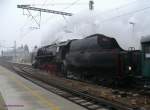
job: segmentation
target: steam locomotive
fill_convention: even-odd
[[[127,83],[129,79],[132,79],[132,77],[141,75],[142,68],[142,63],[141,58],[142,54],[140,50],[136,50],[132,47],[130,47],[128,51],[121,48],[117,42],[115,38],[113,38],[100,34],[95,34],[90,36],[89,36],[82,39],[75,39],[64,42],[61,42],[57,44],[54,44],[46,46],[39,48],[35,57],[35,60],[33,64],[33,67],[43,69],[51,72],[52,73],[58,73],[66,77],[73,77],[86,80],[104,81],[112,83],[113,82],[125,82]]]

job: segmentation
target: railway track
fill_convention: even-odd
[[[129,106],[127,106],[121,103],[110,101],[107,100],[103,98],[97,97],[90,95],[85,91],[81,90],[76,90],[70,87],[66,86],[61,81],[61,83],[57,81],[56,80],[51,78],[51,81],[49,78],[47,74],[41,74],[36,70],[32,69],[30,66],[26,65],[13,64],[7,63],[3,63],[2,65],[7,68],[13,71],[14,71],[20,75],[27,79],[52,92],[73,102],[74,103],[75,103],[88,109],[89,110],[140,110],[140,108],[136,108]]]

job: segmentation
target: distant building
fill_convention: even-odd
[[[12,57],[15,62],[22,62],[20,63],[30,62],[31,57],[30,56],[29,49],[27,45],[22,46],[24,45],[21,46],[15,49],[13,49],[6,51],[3,52],[3,56],[6,57]]]

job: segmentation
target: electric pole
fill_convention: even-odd
[[[2,49],[1,54],[2,58],[4,53]]]
[[[16,53],[16,41],[14,41],[14,55],[15,61],[17,56]]]

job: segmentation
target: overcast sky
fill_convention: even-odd
[[[150,6],[150,0],[94,0],[95,4],[94,5],[95,9],[92,12],[88,10],[88,4],[89,0],[31,0],[0,0],[0,44],[7,46],[13,46],[14,41],[17,41],[17,46],[24,44],[28,44],[31,48],[37,45],[44,45],[49,44],[53,42],[57,39],[60,40],[64,39],[65,40],[71,38],[81,38],[94,33],[100,33],[105,34],[109,36],[117,37],[117,41],[119,41],[121,46],[126,49],[131,46],[139,47],[139,39],[141,35],[149,35],[148,25],[150,24],[149,19],[148,13],[150,12],[148,9],[145,11],[137,13],[133,13],[125,16],[117,17],[125,13],[133,12],[140,9]],[[16,4],[29,4],[33,6],[69,12],[75,14],[71,17],[65,17],[65,19],[59,15],[55,15],[46,13],[42,13],[42,18],[41,25],[40,29],[31,29],[31,27],[37,26],[35,22],[29,17],[23,15],[23,10],[17,8]],[[129,22],[135,22],[134,37],[137,36],[137,39],[133,38],[133,33],[132,35],[133,27]],[[30,12],[34,15],[38,15],[39,13],[32,11]],[[131,45],[126,46],[127,43]],[[69,34],[68,31],[72,31]],[[126,39],[130,37],[132,39]],[[113,19],[111,18],[116,17]]]

